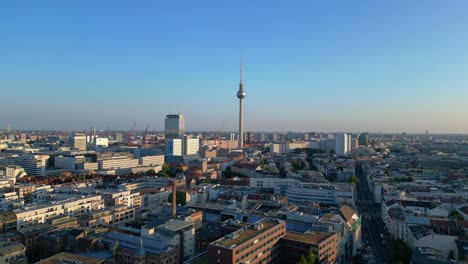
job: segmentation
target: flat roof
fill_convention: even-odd
[[[209,263],[208,256],[207,252],[203,253],[202,254],[187,261],[186,262],[190,264],[207,264]]]
[[[25,251],[26,248],[20,243],[2,242],[0,244],[0,256],[8,256],[13,254],[17,254],[22,251]]]
[[[48,264],[71,263],[90,264],[97,264],[104,263],[104,259],[97,259],[97,258],[80,255],[64,252],[57,254],[41,261],[37,262],[39,264]]]
[[[193,224],[191,223],[176,219],[170,219],[163,224],[157,227],[162,228],[164,228],[172,231],[176,231],[184,229],[193,227]]]
[[[288,240],[292,240],[317,245],[321,243],[330,237],[334,235],[333,233],[329,233],[317,232],[304,234],[292,232],[286,232],[286,236],[282,238]]]
[[[214,245],[228,247],[233,247],[241,244],[251,239],[280,224],[283,221],[277,220],[263,219],[248,226],[236,231],[221,238],[213,242]],[[259,224],[263,225],[257,230],[254,226]]]

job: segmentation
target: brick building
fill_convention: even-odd
[[[322,233],[320,232],[303,234],[299,233],[287,232],[285,236],[281,240],[279,244],[281,254],[280,255],[281,263],[297,263],[302,255],[304,255],[312,251],[315,255],[317,260],[316,264],[336,263],[338,252],[338,237],[336,233]]]
[[[279,263],[279,255],[278,248],[276,245],[279,241],[286,233],[286,226],[284,221],[278,220],[263,219],[238,230],[223,237],[213,242],[208,245],[208,257],[209,263],[229,264],[246,263],[252,262],[255,260],[256,263]]]

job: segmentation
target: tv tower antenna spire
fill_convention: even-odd
[[[237,97],[239,100],[239,128],[238,147],[239,149],[243,149],[243,100],[246,96],[246,94],[243,87],[243,54],[241,50],[240,67],[240,80],[239,89],[237,93]]]

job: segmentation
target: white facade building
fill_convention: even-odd
[[[335,147],[335,151],[337,155],[346,155],[350,154],[351,148],[351,135],[349,135],[345,133],[339,133],[335,135],[336,146]]]
[[[86,150],[87,139],[85,135],[83,134],[76,134],[72,136],[72,149],[81,150]]]
[[[145,166],[156,166],[163,165],[164,163],[164,155],[157,155],[153,156],[149,156],[141,157],[139,159],[140,165]]]
[[[27,174],[23,168],[19,166],[11,165],[5,168],[5,176],[8,178],[20,178],[26,176]]]
[[[166,140],[166,155],[173,156],[182,156],[183,154],[183,139],[180,139],[176,138],[174,139],[170,139]]]
[[[14,210],[17,218],[17,228],[18,230],[25,227],[45,223],[47,219],[56,216],[61,215],[78,216],[84,213],[101,209],[105,206],[100,195],[92,196],[81,198],[72,198],[62,201],[43,204],[31,204],[26,207],[20,209]]]
[[[184,155],[189,155],[198,154],[199,152],[199,139],[198,137],[194,138],[189,138],[188,136],[184,136]]]
[[[141,199],[140,194],[139,192],[131,193],[131,191],[125,190],[126,191],[120,190],[119,190],[112,192],[108,192],[102,193],[102,196],[106,206],[123,205],[124,205],[130,208],[136,207],[140,207],[141,205]]]
[[[95,139],[94,137],[93,146],[96,147],[108,147],[108,142],[109,142],[108,138],[100,138],[96,137]]]
[[[101,160],[98,161],[99,166],[99,170],[115,169],[126,168],[131,168],[136,167],[140,164],[138,159],[132,159],[125,156],[119,156],[117,157],[113,157],[109,159]]]
[[[28,175],[39,176],[46,176],[46,172],[47,160],[48,160],[50,156],[48,155],[23,155],[13,159],[13,164],[22,167],[26,171]]]

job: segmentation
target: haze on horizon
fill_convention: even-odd
[[[11,124],[14,129],[85,129],[93,125],[100,129],[130,129],[136,120],[138,129],[143,129],[149,121],[151,129],[162,130],[165,114],[182,113],[185,117],[187,130],[219,130],[224,120],[223,131],[236,131],[238,110],[239,55],[242,48],[244,55],[244,85],[247,95],[244,104],[245,131],[351,131],[429,133],[468,133],[468,28],[468,1],[370,1],[195,1],[10,1],[0,3],[0,73],[0,130]]]

